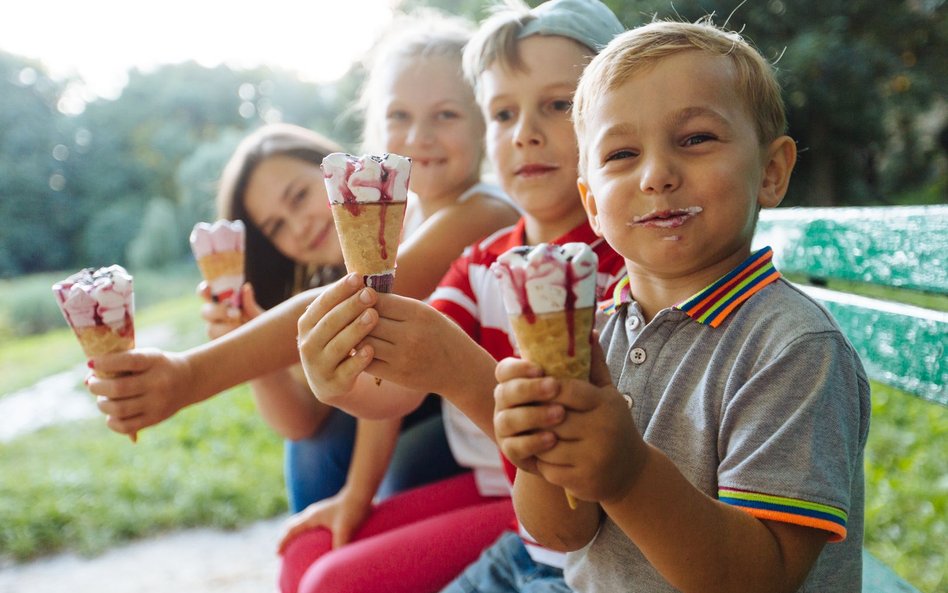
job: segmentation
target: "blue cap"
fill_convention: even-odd
[[[599,0],[550,0],[529,11],[533,19],[526,23],[518,34],[518,40],[537,34],[560,36],[574,40],[597,52],[610,42],[616,35],[623,32],[624,28],[612,11]]]

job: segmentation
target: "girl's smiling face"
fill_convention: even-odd
[[[299,264],[334,265],[342,263],[342,252],[336,233],[321,169],[312,163],[285,155],[267,157],[256,166],[248,181],[244,199],[246,210],[251,220],[281,253]]]
[[[395,61],[384,85],[382,100],[384,114],[383,139],[386,151],[410,157],[413,161],[409,187],[424,201],[442,198],[454,198],[477,181],[481,162],[484,130],[483,121],[476,107],[473,92],[461,76],[459,57],[431,56]]]

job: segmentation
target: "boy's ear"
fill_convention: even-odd
[[[598,217],[598,208],[594,197],[584,179],[580,176],[577,180],[577,184],[583,206],[586,212],[590,226],[597,236],[602,236],[601,230]]]
[[[785,135],[776,139],[768,146],[762,182],[758,198],[758,204],[764,208],[773,208],[780,204],[787,191],[792,171],[796,161],[797,154],[795,140]]]

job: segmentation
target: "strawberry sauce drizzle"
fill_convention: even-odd
[[[376,189],[381,193],[378,201],[380,222],[378,239],[380,248],[380,255],[383,259],[387,259],[387,246],[385,238],[386,216],[388,205],[393,202],[393,189],[398,176],[385,166],[381,159],[370,157],[378,162],[381,168],[380,181],[355,182],[355,187],[367,187]],[[360,216],[366,206],[371,204],[360,204],[349,187],[352,174],[362,169],[363,165],[361,161],[354,162],[350,161],[346,163],[346,170],[343,182],[339,186],[339,193],[343,198],[343,206],[354,217]]]

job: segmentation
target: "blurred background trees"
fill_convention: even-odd
[[[133,70],[121,95],[115,100],[96,99],[79,110],[68,108],[69,81],[53,81],[40,64],[0,51],[0,278],[44,271],[121,263],[133,267],[156,267],[188,257],[186,236],[194,222],[212,218],[215,183],[224,162],[243,134],[265,122],[284,121],[304,125],[335,138],[352,151],[358,149],[359,120],[351,112],[364,72],[357,63],[334,85],[306,84],[289,72],[265,68],[236,71],[226,67],[206,68],[194,63],[171,64],[147,73]],[[944,0],[900,0],[881,3],[862,0],[770,0],[742,4],[720,0],[606,0],[626,26],[636,26],[654,17],[693,20],[714,13],[716,22],[741,31],[777,64],[789,112],[790,132],[799,142],[800,160],[786,205],[853,205],[948,202],[946,70],[948,63],[948,28],[944,16]],[[403,0],[402,9],[432,6],[480,20],[489,12],[487,0]]]

